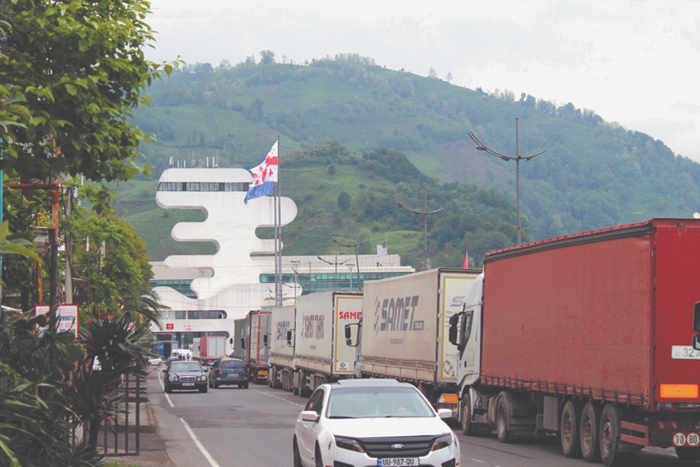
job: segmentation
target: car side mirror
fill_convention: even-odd
[[[319,418],[319,414],[314,411],[302,411],[300,415],[302,421],[313,422],[317,422]],[[450,413],[451,415],[451,410]]]
[[[447,419],[452,418],[453,414],[451,409],[441,408],[443,409],[438,409],[437,414],[439,418],[443,419]]]

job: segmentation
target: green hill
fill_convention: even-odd
[[[377,218],[368,223],[355,209],[372,211],[371,202],[383,206],[386,216],[397,209],[387,194],[394,188],[407,197],[406,203],[421,209],[424,183],[430,183],[428,198],[437,206],[445,204],[439,196],[456,182],[465,182],[503,193],[510,204],[499,219],[510,226],[498,228],[492,219],[485,223],[512,242],[514,238],[515,165],[477,151],[468,133],[473,130],[488,147],[509,155],[515,154],[515,117],[520,118],[520,155],[546,150],[544,155],[521,164],[521,209],[526,217],[524,238],[536,239],[661,216],[688,217],[700,207],[700,165],[674,153],[661,142],[647,135],[608,123],[591,111],[577,109],[572,103],[560,106],[526,95],[517,98],[508,92],[491,95],[440,81],[375,66],[372,60],[350,55],[315,61],[307,65],[243,63],[231,68],[197,64],[176,72],[169,80],[152,85],[153,107],[136,111],[134,122],[146,131],[155,133],[159,141],[143,149],[156,179],[172,158],[186,161],[188,166],[205,164],[206,157],[217,156],[221,167],[252,167],[258,164],[279,134],[282,169],[294,172],[284,178],[295,201],[300,205],[300,216],[285,235],[288,254],[306,252],[329,230],[339,229],[351,219],[374,235],[371,244],[388,240],[392,251],[392,236],[397,235],[394,246],[421,243],[423,220],[414,215],[413,224],[391,226]],[[367,181],[373,174],[359,171],[369,154],[380,154],[383,147],[402,152],[423,175],[390,183],[378,178],[376,186]],[[129,193],[139,200],[139,181],[121,186],[117,206],[140,231],[147,232],[136,211],[147,209],[124,198]],[[358,162],[319,161],[313,158],[314,151],[329,147],[353,153]],[[354,202],[341,221],[333,216],[338,191],[346,191]],[[316,232],[300,229],[305,203],[326,214],[314,214]],[[447,209],[434,220],[464,215],[462,211]],[[445,247],[434,237],[437,226],[430,228],[438,258]],[[329,162],[337,166],[335,177],[323,176]],[[464,225],[453,225],[462,229],[462,245],[454,245],[454,252],[466,245]],[[155,237],[147,242],[154,258],[158,249]],[[457,190],[478,191],[474,186],[459,184]],[[387,162],[380,157],[373,164],[374,171]],[[412,239],[401,241],[404,229],[412,232]],[[325,183],[328,195],[315,192]],[[464,200],[447,199],[447,203],[466,204]],[[161,227],[152,227],[153,232],[170,231]],[[174,223],[173,213],[162,221]]]

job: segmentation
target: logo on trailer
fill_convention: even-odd
[[[417,294],[413,296],[385,298],[383,300],[378,297],[375,301],[375,306],[374,329],[375,333],[390,331],[422,331],[424,328],[424,320],[414,320],[415,311],[419,303],[420,298]]]

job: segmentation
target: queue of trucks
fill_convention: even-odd
[[[304,396],[321,384],[345,378],[390,378],[413,383],[437,406],[451,408],[465,435],[496,434],[500,442],[559,436],[564,456],[603,462],[607,467],[621,463],[646,446],[673,447],[681,460],[700,460],[700,219],[655,219],[644,222],[539,241],[486,254],[484,271],[443,268],[365,283],[363,293],[329,292],[300,296],[295,304],[271,309],[267,322],[252,311],[245,328],[245,360],[258,371],[250,378],[261,382],[265,370],[268,384]]]
[[[486,254],[484,272],[471,289],[464,310],[452,318],[450,340],[459,350],[460,421],[465,435],[496,432],[500,442],[557,434],[566,457],[582,457],[588,462],[601,461],[607,466],[618,464],[645,447],[673,447],[681,460],[700,460],[700,347],[696,333],[700,331],[700,219],[655,219],[649,221],[541,241]]]

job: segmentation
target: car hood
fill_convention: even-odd
[[[418,436],[437,436],[448,433],[452,430],[438,417],[426,418],[396,418],[371,418],[349,419],[326,419],[327,425],[334,435],[345,436],[353,438],[376,438]]]
[[[177,376],[201,376],[205,374],[201,371],[197,370],[198,371],[171,371],[170,373]]]

